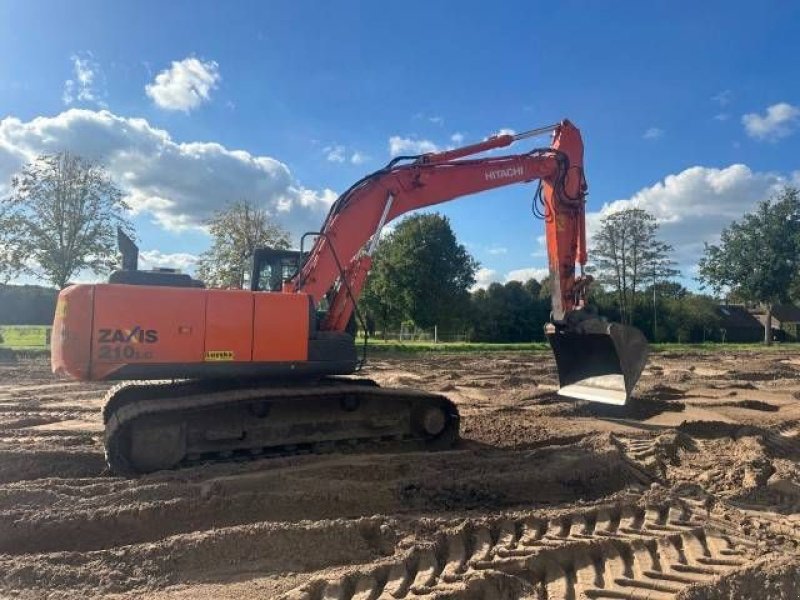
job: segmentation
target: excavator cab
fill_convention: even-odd
[[[546,331],[547,337],[555,356],[560,384],[559,395],[567,397],[614,405],[625,405],[646,364],[648,353],[647,339],[637,328],[607,321],[594,315],[587,315],[580,311],[575,311],[564,325],[547,324]]]
[[[255,250],[251,260],[251,264],[249,282],[246,282],[246,287],[252,291],[265,291],[278,292],[282,290],[284,282],[294,277],[302,264],[303,252],[296,250],[277,249],[268,247],[263,247]]]

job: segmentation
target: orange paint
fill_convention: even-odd
[[[202,289],[123,285],[96,285],[94,295],[94,314],[92,352],[93,374],[99,374],[129,363],[190,363],[203,361],[205,328],[205,307],[207,291]]]
[[[92,325],[92,313],[94,286],[87,285],[69,286],[60,292],[55,314],[51,340],[51,367],[53,372],[60,375],[67,375],[79,379],[88,379],[90,371],[90,356]]]
[[[583,145],[579,130],[567,120],[559,125],[554,134],[553,149],[561,152],[568,161],[569,168],[565,173],[561,173],[563,187],[559,187],[559,176],[542,178],[543,194],[547,218],[545,224],[547,247],[551,275],[559,280],[559,294],[552,297],[552,315],[555,320],[561,320],[565,314],[576,307],[575,282],[575,263],[583,265],[586,261],[585,232],[585,196],[587,188],[583,173]]]
[[[309,300],[307,295],[302,293],[291,294],[262,292],[254,295],[253,357],[253,361],[306,361],[308,354],[309,324]]]
[[[206,295],[206,317],[204,356],[204,360],[230,360],[236,362],[243,362],[252,360],[252,339],[254,295],[251,291],[228,290],[207,290]]]
[[[307,360],[309,332],[309,297],[302,293],[277,293],[113,284],[74,285],[61,292],[54,321],[51,357],[53,372],[81,379],[106,379],[126,365],[153,365],[234,362],[290,362]]]

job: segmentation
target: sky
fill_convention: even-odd
[[[722,228],[786,183],[800,183],[800,35],[800,4],[788,2],[532,2],[310,2],[304,1],[238,2],[10,2],[0,2],[0,194],[7,193],[11,175],[39,154],[69,150],[104,163],[127,196],[145,266],[172,266],[191,271],[195,258],[211,244],[202,224],[213,211],[244,197],[259,203],[297,239],[300,233],[319,228],[332,201],[353,182],[384,165],[394,154],[432,151],[477,141],[502,130],[523,131],[568,118],[581,129],[585,142],[589,231],[595,230],[602,215],[629,205],[647,209],[659,220],[661,237],[675,247],[675,256],[690,286],[704,242],[715,242]],[[449,217],[458,238],[479,261],[478,285],[545,275],[543,224],[530,214],[534,185],[518,185],[453,201],[435,208]],[[521,141],[508,150],[515,153],[548,143],[546,139]]]

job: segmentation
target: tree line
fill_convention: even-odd
[[[57,289],[33,285],[0,285],[0,325],[48,325],[52,324],[57,298]]]
[[[718,298],[724,297],[731,302],[762,306],[766,314],[764,337],[766,343],[772,342],[771,312],[774,305],[800,300],[800,191],[789,186],[760,202],[754,210],[722,231],[719,244],[706,244],[698,266],[698,280],[702,290],[711,290],[714,294],[692,292],[680,283],[681,274],[673,257],[673,248],[660,238],[657,219],[641,208],[628,208],[603,216],[591,242],[589,274],[594,277],[588,300],[604,317],[640,328],[651,341],[691,342],[724,341]],[[373,270],[361,303],[374,331],[393,331],[406,324],[463,331],[470,340],[486,342],[522,342],[543,340],[543,326],[550,314],[549,280],[539,281],[492,283],[486,289],[470,290],[474,285],[478,264],[456,240],[447,218],[434,213],[406,218],[384,241],[375,256]]]
[[[370,331],[388,331],[406,325],[462,332],[474,341],[509,342],[541,340],[550,309],[549,281],[492,283],[485,289],[474,289],[478,263],[456,238],[447,218],[435,213],[409,216],[381,241],[360,305]],[[124,194],[101,164],[66,152],[38,157],[11,179],[10,193],[0,199],[0,284],[20,275],[38,278],[60,290],[81,273],[106,274],[118,264],[114,234],[119,226],[129,235],[134,234]],[[701,341],[718,337],[717,301],[708,294],[689,291],[681,285],[671,246],[660,239],[658,221],[644,209],[629,208],[604,215],[592,239],[589,301],[607,318],[639,327],[652,341]],[[800,191],[788,185],[723,230],[718,244],[707,244],[698,264],[698,280],[702,288],[735,301],[761,305],[766,313],[765,341],[771,340],[769,324],[773,305],[800,299]],[[257,247],[289,248],[290,235],[251,199],[241,199],[225,206],[206,221],[212,244],[199,258],[197,273],[211,287],[242,287],[249,258]],[[4,307],[21,306],[26,297],[37,306],[46,306],[48,294],[6,287],[2,290]]]
[[[411,324],[427,330],[437,325],[440,331],[463,333],[468,340],[479,342],[528,342],[544,340],[544,324],[549,320],[551,303],[549,279],[490,283],[485,289],[473,289],[477,263],[456,239],[446,217],[435,213],[408,217],[384,240],[375,255],[373,269],[361,300],[362,313],[367,314],[373,334],[380,336]],[[639,327],[651,340],[690,342],[720,340],[719,318],[715,310],[718,302],[708,295],[693,293],[674,281],[677,270],[669,266],[668,247],[656,238],[657,227],[651,217],[643,211],[636,209],[623,214],[615,214],[601,225],[602,236],[595,253],[606,257],[597,261],[595,283],[590,286],[589,301],[604,317]],[[613,245],[615,236],[632,229],[650,232],[635,244],[629,244],[624,256],[602,249],[603,244]],[[635,227],[621,222],[626,219],[641,221]],[[645,260],[656,262],[655,276]],[[658,248],[658,252],[642,251],[646,248]]]

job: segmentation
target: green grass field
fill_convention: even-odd
[[[549,345],[545,342],[519,343],[479,343],[467,342],[439,343],[414,341],[402,342],[392,340],[370,339],[368,345],[369,352],[375,354],[455,353],[492,352],[549,352]],[[50,326],[10,326],[0,325],[0,347],[17,351],[44,352],[49,348]],[[767,347],[761,344],[731,344],[709,343],[696,344],[659,343],[650,345],[653,352],[710,352],[733,351],[774,352],[800,351],[800,344],[794,343],[777,344]],[[363,345],[363,337],[356,340],[359,346]]]
[[[11,325],[0,325],[0,348],[5,348],[17,350],[24,350],[45,349],[49,347],[50,335],[51,327],[47,326]]]
[[[511,352],[538,352],[549,351],[549,345],[544,342],[522,343],[488,343],[466,342],[439,343],[415,341],[403,342],[392,340],[369,339],[368,348],[370,352],[389,353],[413,353],[428,352],[447,353],[490,352],[494,351]],[[357,346],[363,347],[363,337],[357,340]]]
[[[469,342],[441,343],[410,341],[411,342],[385,341],[378,339],[370,339],[368,345],[368,351],[376,354],[389,353],[425,353],[429,352],[444,353],[499,352],[550,352],[549,343],[544,342],[522,343],[475,343]],[[655,343],[650,346],[652,352],[660,353],[665,352],[678,352],[682,353],[693,352],[709,353],[729,351],[776,352],[800,351],[800,343],[789,343],[775,344],[768,347],[758,343],[746,344],[700,343],[695,344],[675,343]],[[363,346],[363,339],[358,339],[359,346]]]

